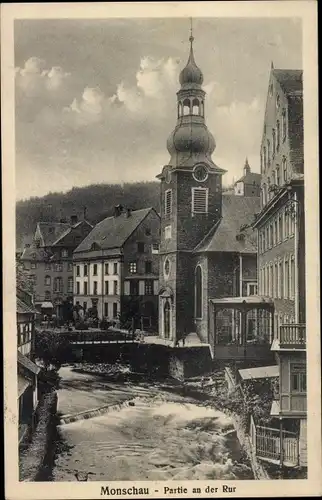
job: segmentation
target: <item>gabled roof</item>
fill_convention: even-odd
[[[138,226],[152,210],[157,214],[153,208],[148,208],[140,210],[132,211],[129,217],[125,212],[119,215],[106,218],[97,224],[87,236],[79,245],[75,250],[74,253],[84,252],[92,250],[92,245],[94,244],[102,250],[107,250],[113,248],[121,248],[128,238]]]
[[[70,224],[66,223],[56,222],[38,222],[36,231],[41,237],[41,244],[46,247],[54,244],[59,238],[65,234],[68,229],[70,229]]]
[[[44,248],[38,247],[34,245],[29,246],[31,247],[26,247],[23,251],[22,256],[21,254],[20,260],[45,261],[48,257],[48,255]]]
[[[261,174],[259,173],[254,173],[250,172],[245,175],[244,175],[238,180],[237,180],[235,184],[239,182],[244,182],[245,184],[249,184],[260,185],[261,181]]]
[[[289,95],[295,93],[302,92],[302,88],[303,84],[302,81],[303,75],[303,71],[301,70],[274,69],[273,74],[276,79],[282,88],[286,95]]]
[[[257,253],[257,242],[256,233],[251,229],[247,229],[242,233],[246,237],[239,239],[238,237],[241,233],[241,227],[252,223],[256,214],[260,211],[260,197],[248,197],[222,194],[222,219],[216,224],[213,227],[206,237],[196,246],[194,252],[223,252],[246,253]]]
[[[17,360],[18,364],[19,364],[31,372],[35,374],[38,374],[40,371],[40,367],[38,366],[25,356],[18,350],[17,353]]]

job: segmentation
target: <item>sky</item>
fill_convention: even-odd
[[[86,20],[16,20],[14,28],[15,42],[15,125],[16,151],[16,198],[21,199],[98,183],[117,183],[153,180],[169,160],[166,144],[167,139],[176,124],[176,93],[179,89],[178,75],[188,60],[189,49],[190,21],[184,18],[146,19],[126,19]],[[302,69],[301,21],[294,18],[198,18],[193,20],[194,48],[195,59],[204,76],[203,88],[207,93],[205,108],[206,122],[216,141],[216,148],[212,156],[214,162],[226,171],[222,183],[228,185],[242,175],[242,169],[247,156],[253,171],[259,171],[259,154],[269,75],[272,61],[275,68]]]

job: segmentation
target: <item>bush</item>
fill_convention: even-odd
[[[108,330],[108,329],[111,325],[111,324],[105,317],[104,319],[100,321],[99,326],[101,330]]]
[[[79,322],[75,324],[75,329],[78,330],[88,330],[89,328],[89,327],[88,323],[83,322]]]

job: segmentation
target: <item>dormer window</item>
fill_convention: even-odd
[[[100,246],[97,244],[99,243],[93,242],[91,246],[91,250],[95,251],[100,250]]]

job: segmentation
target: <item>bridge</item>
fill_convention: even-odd
[[[141,342],[140,337],[138,333],[129,332],[126,330],[114,329],[104,330],[94,329],[89,330],[83,330],[61,331],[60,336],[71,344],[74,345],[109,344],[131,343],[132,344]]]

